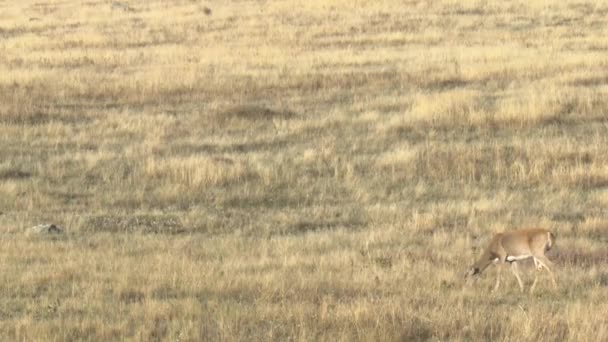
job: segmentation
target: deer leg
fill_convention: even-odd
[[[543,267],[540,263],[536,258],[533,258],[534,265],[536,270],[539,272],[541,271]],[[535,277],[532,285],[530,289],[530,293],[533,293],[535,289],[537,283],[538,277],[538,273],[535,272]]]
[[[557,288],[557,284],[553,273],[549,266],[553,267],[553,264],[544,256],[536,256],[538,257],[534,257],[535,264],[537,263],[540,265],[536,268],[540,271],[542,268],[546,269],[550,276],[555,290]]]
[[[554,266],[553,262],[550,261],[546,256],[542,255],[540,256],[535,257],[543,266],[547,267],[552,267]]]
[[[514,262],[511,262],[511,269],[513,273],[517,279],[520,287],[521,292],[524,292],[524,287],[523,282],[520,276],[519,275],[517,262],[516,261],[512,261]]]
[[[502,266],[503,265],[499,264],[497,266],[497,276],[495,285],[493,289],[494,292],[498,290],[500,284],[500,280],[501,274]]]
[[[535,289],[535,287],[537,283],[538,278],[538,274],[536,273],[535,272],[535,277],[532,285],[530,289],[530,293],[533,293]],[[537,270],[540,272],[540,269]]]

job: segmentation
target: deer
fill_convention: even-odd
[[[558,287],[552,270],[553,264],[544,254],[555,245],[555,235],[551,232],[545,229],[537,228],[523,229],[495,234],[488,245],[479,258],[469,269],[465,275],[465,281],[471,277],[480,275],[484,270],[492,264],[499,266],[497,273],[497,277],[493,292],[499,288],[500,282],[501,265],[510,264],[513,273],[517,279],[521,292],[524,292],[524,285],[519,273],[518,262],[523,260],[532,258],[536,269],[540,272],[544,269],[549,273],[554,289]],[[534,281],[529,291],[533,294],[538,278],[538,273],[536,273]]]

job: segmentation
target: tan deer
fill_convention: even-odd
[[[471,267],[465,275],[465,279],[475,275],[481,274],[489,265],[494,264],[499,265],[496,283],[493,290],[497,290],[500,284],[500,264],[510,263],[512,271],[518,281],[521,291],[524,292],[524,285],[519,274],[517,262],[526,259],[532,258],[536,268],[539,271],[546,269],[551,278],[554,288],[558,287],[557,286],[553,273],[550,268],[552,264],[545,255],[545,252],[551,249],[555,242],[555,235],[548,230],[537,228],[532,229],[525,229],[495,234],[489,244],[480,257]],[[529,292],[533,292],[537,282],[538,276],[537,274]]]

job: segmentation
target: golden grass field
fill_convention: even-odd
[[[327,1],[31,1],[0,1],[0,341],[418,341],[608,341],[608,2],[575,0]],[[557,291],[543,272],[535,293],[520,293],[515,277],[505,272],[502,288],[493,293],[495,266],[467,286],[462,277],[494,233],[521,227],[544,227],[557,234],[557,246],[547,254],[556,263]],[[55,236],[31,234],[30,226],[52,222],[63,226],[66,233]],[[528,287],[536,272],[529,266],[523,273]]]

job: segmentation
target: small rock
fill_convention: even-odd
[[[39,234],[61,234],[64,232],[63,228],[57,225],[53,224],[41,224],[36,226],[32,227],[32,232]]]

